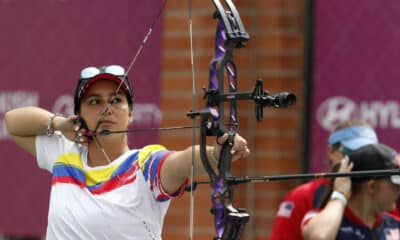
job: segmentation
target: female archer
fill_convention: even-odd
[[[387,176],[374,176],[370,174],[364,177],[339,177],[332,180],[329,190],[321,203],[321,208],[311,210],[304,216],[301,226],[303,239],[322,240],[368,240],[377,239],[381,240],[396,239],[400,239],[400,218],[385,211],[392,211],[396,200],[400,192],[400,179],[399,175]],[[394,170],[399,168],[399,160],[397,152],[385,145],[381,144],[371,144],[352,151],[340,162],[339,172],[382,170]]]
[[[190,146],[180,151],[169,150],[160,145],[151,145],[138,149],[129,149],[128,145],[127,134],[110,134],[114,131],[126,130],[132,118],[133,112],[133,92],[123,68],[115,65],[104,67],[90,67],[83,69],[75,92],[75,115],[63,117],[37,107],[25,107],[12,110],[6,113],[5,118],[6,126],[13,141],[26,151],[36,157],[38,166],[52,173],[52,181],[46,239],[161,239],[163,221],[171,199],[182,195],[184,186],[190,174],[192,166],[192,152],[194,148],[194,173],[200,174],[205,172],[200,159],[199,146]],[[250,155],[247,143],[240,135],[235,135],[231,153],[233,161]],[[214,146],[207,146],[207,155],[213,167],[217,166],[222,143],[228,139],[226,134],[218,138]]]

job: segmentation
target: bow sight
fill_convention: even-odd
[[[233,185],[231,171],[231,149],[233,145],[233,140],[238,129],[237,100],[252,100],[255,104],[255,114],[258,121],[263,120],[263,107],[284,107],[289,106],[295,103],[296,99],[295,95],[290,93],[284,92],[273,95],[270,95],[268,91],[264,90],[262,80],[257,80],[253,90],[246,92],[237,92],[237,76],[236,65],[233,58],[233,50],[236,48],[242,48],[249,39],[249,35],[246,31],[236,8],[231,0],[224,0],[225,4],[223,5],[220,0],[213,0],[216,10],[214,17],[218,20],[216,33],[215,46],[215,54],[210,66],[209,77],[209,83],[208,90],[204,89],[204,98],[206,101],[206,108],[199,111],[192,111],[186,114],[192,118],[200,115],[200,154],[202,163],[210,178],[210,184],[212,187],[211,201],[213,206],[211,211],[214,216],[214,222],[217,236],[213,239],[218,240],[226,239],[233,240],[239,239],[249,218],[248,212],[244,209],[238,208],[234,208],[232,204],[233,196]],[[228,138],[222,147],[218,164],[218,172],[215,172],[210,164],[207,154],[206,136],[219,136],[228,133]],[[229,115],[225,119],[225,111],[229,111]],[[227,83],[226,90],[224,87],[225,80]],[[191,189],[195,186],[192,182]]]
[[[217,89],[212,89],[208,90],[204,89],[204,98],[209,106],[217,106],[221,102],[225,102],[235,100],[253,100],[255,104],[255,108],[256,118],[260,122],[263,118],[263,107],[273,107],[277,108],[286,107],[293,105],[296,101],[296,97],[294,94],[287,92],[282,92],[270,95],[268,91],[263,89],[263,82],[261,79],[257,79],[253,91],[243,92],[220,93]],[[189,113],[188,115],[193,114]]]

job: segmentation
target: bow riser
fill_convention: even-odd
[[[242,100],[250,100],[254,101],[256,118],[259,122],[263,119],[263,107],[281,107],[294,104],[295,100],[295,95],[288,93],[282,93],[271,96],[263,88],[262,80],[257,80],[253,90],[245,92],[237,92],[238,81],[237,68],[234,60],[233,53],[234,49],[244,47],[246,42],[249,40],[249,35],[244,28],[238,12],[236,8],[231,0],[224,0],[228,10],[226,10],[219,0],[212,0],[217,10],[213,17],[218,18],[215,43],[215,54],[210,66],[208,90],[204,90],[204,98],[206,101],[206,108],[200,111],[190,112],[187,115],[191,117],[200,116],[200,126],[201,130],[200,139],[200,152],[201,160],[210,178],[210,184],[212,187],[211,201],[213,206],[211,211],[214,216],[214,220],[216,232],[215,240],[239,240],[246,224],[249,220],[249,215],[246,209],[240,209],[234,208],[232,204],[233,198],[233,185],[238,184],[233,180],[237,177],[232,177],[231,170],[232,155],[231,151],[234,143],[234,139],[239,129],[237,105],[237,101]],[[206,139],[210,136],[219,137],[226,133],[229,137],[222,145],[218,163],[217,172],[212,167],[207,151]]]
[[[214,239],[239,239],[245,224],[249,219],[248,213],[244,210],[240,211],[232,206],[233,194],[233,187],[225,180],[231,177],[231,166],[232,156],[231,152],[234,138],[238,129],[237,100],[235,97],[237,92],[237,70],[233,55],[233,50],[244,46],[244,42],[248,40],[249,36],[245,30],[237,10],[231,1],[225,1],[230,10],[225,10],[219,0],[212,0],[218,11],[213,15],[218,18],[215,46],[216,52],[210,68],[210,82],[209,87],[213,87],[214,100],[207,92],[205,97],[212,101],[207,101],[207,109],[217,107],[218,111],[218,115],[213,117],[214,122],[210,125],[219,128],[209,131],[214,134],[217,133],[219,137],[226,132],[228,135],[228,139],[223,145],[220,153],[217,177],[211,181],[213,186],[212,201],[213,205],[212,212],[215,216],[215,224],[217,235]],[[225,113],[225,106],[229,111],[228,124],[226,124]],[[218,96],[224,96],[224,102]],[[215,174],[209,173],[210,177]],[[204,159],[203,163],[209,160]],[[218,85],[214,83],[218,80]]]

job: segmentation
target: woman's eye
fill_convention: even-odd
[[[110,104],[116,104],[121,102],[122,101],[121,98],[117,97],[114,97],[110,100]]]
[[[99,103],[99,100],[97,99],[91,99],[87,102],[91,105],[95,105]]]

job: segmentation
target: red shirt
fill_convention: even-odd
[[[329,179],[321,178],[300,185],[289,192],[281,203],[278,210],[272,230],[270,240],[297,240],[302,239],[301,228],[301,222],[304,216],[308,211],[316,208],[324,194],[330,181]]]
[[[347,206],[345,209],[342,220],[335,238],[337,240],[377,240],[375,239],[384,240],[396,240],[400,239],[400,219],[390,214],[382,212],[377,214],[375,221],[372,228],[368,226]],[[303,220],[302,227],[303,227],[314,217],[318,214],[319,210],[311,210],[306,215]]]
[[[400,195],[398,199],[397,199],[395,208],[391,211],[388,211],[389,214],[398,218],[400,218]]]

